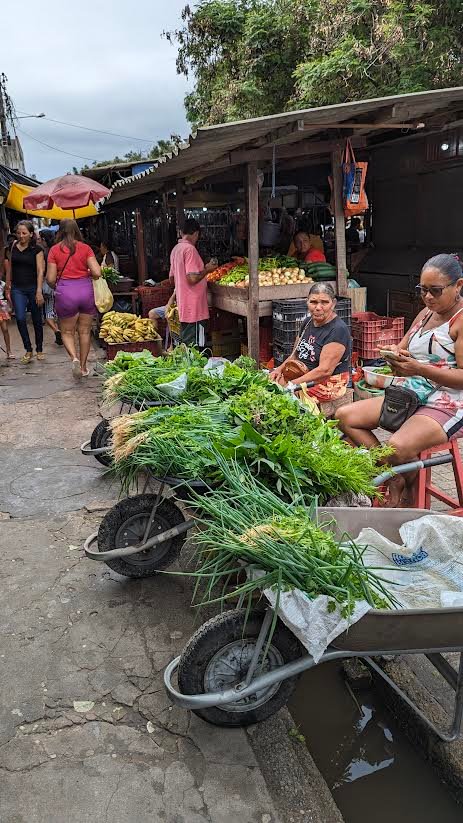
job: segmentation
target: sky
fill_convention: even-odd
[[[177,75],[175,65],[177,49],[160,36],[165,31],[181,26],[181,11],[187,0],[106,0],[81,0],[77,3],[37,6],[25,27],[12,4],[2,4],[2,46],[0,50],[0,71],[8,77],[8,90],[19,115],[43,113],[49,118],[125,135],[128,139],[94,133],[53,123],[45,119],[20,119],[18,134],[23,148],[27,173],[44,181],[96,160],[105,160],[132,150],[145,151],[159,139],[169,137],[173,132],[185,137],[189,134],[183,102],[188,86],[186,79]],[[44,143],[80,157],[73,157],[40,144]]]

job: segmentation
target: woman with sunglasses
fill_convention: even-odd
[[[463,275],[461,264],[456,255],[440,254],[425,262],[417,289],[425,305],[398,346],[387,346],[395,356],[387,360],[395,376],[401,379],[396,382],[414,390],[423,404],[390,438],[389,443],[394,449],[394,454],[386,460],[389,464],[396,465],[416,461],[421,451],[463,436],[463,301],[462,297]],[[372,431],[378,427],[383,401],[381,397],[362,401],[339,408],[337,415],[341,429],[351,443],[358,446],[375,447],[380,443]],[[390,481],[387,506],[411,505],[415,475],[398,476]]]

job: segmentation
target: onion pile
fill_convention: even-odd
[[[303,269],[295,268],[274,268],[267,270],[259,271],[259,286],[271,286],[290,285],[306,283],[309,284],[313,282],[312,278],[307,277]],[[249,275],[244,282],[246,286],[249,282]]]

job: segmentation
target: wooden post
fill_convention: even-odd
[[[335,232],[336,267],[337,273],[337,292],[339,296],[346,297],[348,292],[347,273],[346,237],[345,230],[345,219],[342,198],[342,171],[341,167],[343,155],[343,148],[341,144],[331,154],[333,189]]]
[[[184,213],[184,179],[177,179],[176,184],[176,215],[177,233],[179,237],[183,229],[185,216]]]
[[[258,189],[257,162],[252,162],[247,165],[247,178],[246,183],[247,193],[246,204],[247,208],[248,240],[249,286],[249,293],[247,319],[248,355],[253,358],[259,363],[259,286],[258,271],[259,249],[258,220]]]
[[[136,210],[136,234],[137,256],[138,282],[139,285],[143,285],[145,281],[147,273],[145,242],[143,220],[141,211],[138,207]]]

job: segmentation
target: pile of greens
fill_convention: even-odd
[[[346,541],[337,541],[327,527],[320,527],[314,520],[314,509],[305,507],[299,498],[289,503],[284,502],[254,477],[248,468],[233,461],[227,462],[217,455],[217,462],[225,480],[224,486],[205,496],[195,495],[202,527],[192,538],[198,548],[197,583],[194,596],[197,602],[201,582],[205,583],[201,603],[222,602],[239,594],[247,596],[250,608],[252,593],[268,588],[274,589],[277,598],[276,613],[281,592],[298,588],[311,599],[324,594],[330,598],[328,609],[332,612],[339,604],[342,616],[347,617],[353,612],[356,600],[366,600],[373,608],[389,608],[397,603],[383,584],[384,580],[363,562],[364,548],[359,547],[346,536]],[[248,566],[248,580],[244,583],[238,583],[243,562]],[[237,587],[230,591],[230,583],[238,577]]]
[[[216,483],[220,478],[212,450],[214,442],[224,445],[233,438],[235,427],[230,423],[228,408],[220,404],[211,404],[207,406],[195,406],[186,403],[176,406],[160,407],[117,418],[111,422],[112,440],[112,454],[114,461],[114,471],[121,481],[124,489],[131,488],[140,472],[148,470],[155,476],[170,476],[192,480],[200,479]]]

